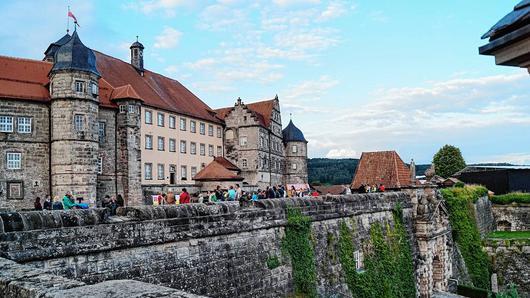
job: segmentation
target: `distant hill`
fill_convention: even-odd
[[[331,185],[342,184],[351,184],[357,167],[360,159],[339,159],[317,158],[308,159],[309,182],[312,184]],[[416,175],[423,175],[425,171],[430,167],[430,163],[425,165],[416,165]]]

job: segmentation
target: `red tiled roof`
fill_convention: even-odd
[[[395,151],[384,151],[380,152],[363,152],[354,178],[352,184],[352,188],[357,189],[363,184],[382,184],[387,188],[391,189],[404,187],[412,185],[410,170]]]
[[[136,96],[144,101],[146,105],[217,123],[221,123],[213,110],[190,91],[177,81],[145,69],[143,76],[139,74],[133,66],[123,61],[95,51],[97,67],[102,76],[100,80],[100,105],[111,107],[117,107],[111,100],[117,96]],[[47,88],[48,81],[48,74],[52,66],[49,62],[0,56],[0,98],[24,99],[47,102],[50,98]]]
[[[227,159],[219,156],[220,157],[215,157],[214,160],[224,166],[228,170],[240,172],[241,171],[240,168]]]
[[[256,118],[261,125],[265,127],[269,127],[272,117],[272,113],[274,109],[274,105],[275,99],[267,100],[248,104],[244,104],[251,112]],[[234,108],[232,107],[225,108],[221,108],[215,110],[219,119],[224,120],[228,115]]]
[[[200,181],[241,181],[245,179],[240,176],[235,174],[230,170],[226,168],[218,161],[214,160],[192,178],[193,180]]]
[[[141,100],[141,98],[130,84],[120,87],[116,88],[112,94],[111,98],[112,100],[117,99],[125,99],[129,98],[133,99],[137,99]]]

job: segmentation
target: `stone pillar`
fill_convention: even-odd
[[[120,99],[116,101],[120,109],[117,115],[117,142],[118,146],[117,159],[117,167],[118,193],[123,195],[125,201],[128,206],[144,204],[141,183],[141,151],[140,147],[141,131],[140,129],[141,125],[140,121],[141,101],[133,99]]]
[[[69,71],[57,71],[50,74],[51,90],[51,178],[52,182],[51,189],[52,195],[61,198],[70,190],[75,198],[83,197],[85,203],[95,204],[96,200],[98,151],[99,147],[98,138],[98,113],[99,105],[97,93],[92,95],[92,90],[98,90],[98,76],[92,73],[83,71],[67,70]],[[76,89],[76,84],[83,84],[82,89]],[[96,85],[95,89],[91,88],[92,84]]]

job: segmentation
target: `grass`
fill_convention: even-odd
[[[530,231],[497,231],[490,233],[487,238],[494,239],[511,239],[509,240],[516,239],[530,239]]]
[[[503,195],[496,195],[491,198],[492,203],[496,204],[505,205],[513,203],[517,203],[530,204],[530,193],[523,193],[517,192],[519,193],[510,193]]]

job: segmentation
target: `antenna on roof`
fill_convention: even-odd
[[[140,36],[136,35],[136,40],[138,43],[138,37]]]
[[[292,120],[292,113],[290,113],[290,120]]]

